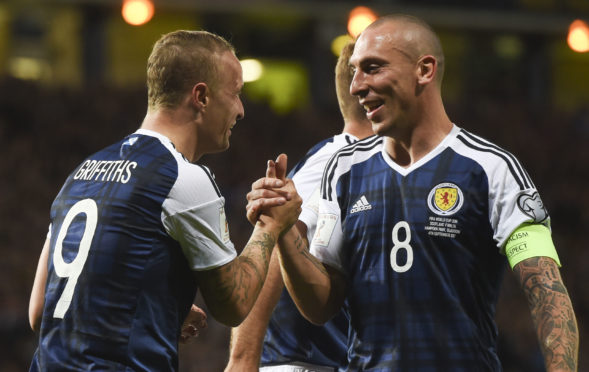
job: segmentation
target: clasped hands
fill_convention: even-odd
[[[252,189],[247,195],[248,203],[246,207],[248,221],[254,225],[259,222],[273,227],[282,234],[286,233],[296,222],[300,213],[302,201],[295,188],[292,180],[286,178],[287,156],[281,153],[275,161],[269,160],[265,176],[252,183]],[[198,336],[200,331],[207,327],[207,317],[205,312],[193,304],[182,326],[179,342],[183,344],[191,343]]]
[[[252,189],[247,195],[246,215],[249,222],[253,225],[260,223],[264,225],[271,224],[276,225],[282,236],[297,222],[301,210],[302,200],[298,194],[292,180],[286,178],[287,158],[286,154],[280,154],[275,161],[269,160],[267,165],[266,176],[259,179],[252,184]]]

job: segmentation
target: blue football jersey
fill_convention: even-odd
[[[330,366],[335,368],[347,364],[347,338],[348,320],[343,311],[338,313],[334,318],[322,326],[315,325],[307,321],[299,312],[286,289],[284,289],[269,321],[264,341],[261,359],[261,365],[269,365],[293,362],[305,362],[315,365]],[[302,212],[298,219],[307,225],[307,236],[312,237],[315,231],[319,202],[319,192],[321,181],[325,166],[330,157],[339,149],[357,141],[357,137],[344,133],[327,139],[312,147],[301,161],[289,172],[288,178],[292,178],[296,188],[303,201]]]
[[[88,157],[71,173],[51,207],[50,249],[45,299],[38,349],[30,370],[173,371],[178,369],[177,347],[181,325],[196,294],[197,284],[192,272],[221,266],[234,258],[236,253],[230,240],[224,210],[224,201],[208,169],[188,162],[165,136],[141,128],[136,133]]]
[[[511,233],[523,223],[532,221],[549,225],[549,218],[529,177],[514,156],[496,146],[455,126],[450,134],[430,153],[408,168],[399,167],[384,150],[382,138],[374,136],[343,148],[329,162],[322,182],[318,226],[311,245],[311,252],[323,262],[341,271],[348,279],[348,289],[345,305],[350,317],[349,370],[392,371],[501,371],[496,347],[497,331],[494,318],[499,289],[506,263],[503,248]]]

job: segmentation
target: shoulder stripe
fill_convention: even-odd
[[[222,197],[221,193],[214,179],[214,177],[210,171],[207,167],[199,164],[194,164],[200,167],[205,173],[208,177],[212,184],[218,196],[218,197]]]
[[[340,159],[344,157],[349,156],[357,152],[364,152],[369,151],[380,145],[382,138],[375,135],[347,146],[336,152],[329,160],[325,168],[322,180],[321,189],[323,199],[330,200],[330,196],[332,192],[331,184],[334,176],[335,176],[335,170]]]
[[[504,160],[513,176],[517,182],[521,190],[523,190],[534,187],[533,183],[517,159],[512,154],[501,148],[489,142],[485,141],[481,138],[473,135],[465,130],[461,130],[457,137],[461,141],[467,146],[477,151],[488,152],[496,155]]]
[[[519,172],[520,175],[523,179],[527,187],[531,187],[536,188],[528,174],[521,164],[515,156],[509,152],[490,142],[472,134],[467,131],[463,130],[463,133],[468,136],[473,140],[478,142],[483,145],[486,145],[496,150],[504,153],[513,163]]]

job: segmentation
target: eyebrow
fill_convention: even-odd
[[[375,61],[386,61],[386,59],[376,56],[370,55],[361,60],[357,60],[358,64],[358,66]],[[402,55],[407,59],[412,62],[416,61],[420,58],[415,58],[412,56],[407,52],[400,48],[393,46],[389,47]],[[349,65],[351,69],[355,69],[354,65],[351,63],[352,59],[350,59],[350,61]]]
[[[363,59],[358,61],[358,65],[359,67],[365,65],[373,63],[384,64],[382,63],[387,63],[387,60],[383,58],[376,56],[367,56],[367,57]],[[354,68],[353,64],[351,67]]]

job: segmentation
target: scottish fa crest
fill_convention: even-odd
[[[445,216],[455,214],[461,207],[464,200],[462,192],[458,186],[452,183],[441,183],[434,187],[429,193],[427,202],[431,211],[439,215]]]

